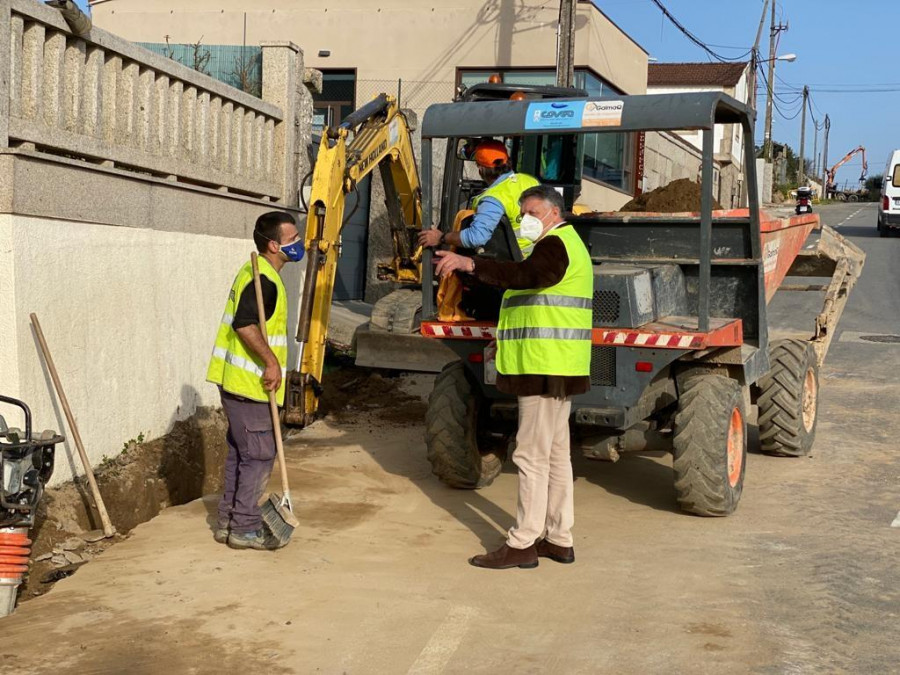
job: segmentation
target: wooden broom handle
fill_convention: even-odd
[[[279,414],[276,399],[276,391],[267,390],[272,419],[281,478],[282,488],[285,497],[289,497],[289,487],[285,461]],[[265,313],[258,262],[258,256],[256,252],[251,252],[251,261],[255,292],[258,310],[259,327],[264,341],[268,344]]]

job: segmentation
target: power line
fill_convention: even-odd
[[[752,54],[752,49],[738,57],[727,57],[719,54],[711,49],[709,45],[703,41],[684,26],[665,6],[660,0],[651,0],[660,10],[667,19],[684,35],[693,43],[705,51],[709,55],[722,62],[735,62],[740,61]]]

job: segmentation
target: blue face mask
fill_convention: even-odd
[[[303,241],[298,239],[297,241],[280,247],[280,250],[285,257],[290,261],[294,262],[298,262],[303,259],[305,252],[305,247]]]
[[[288,261],[297,262],[301,261],[305,254],[305,247],[302,239],[299,239],[289,244],[279,246],[280,252],[286,257]],[[266,237],[260,233],[262,237],[277,244],[280,243],[270,238]]]

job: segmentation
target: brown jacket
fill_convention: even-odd
[[[521,290],[547,288],[560,282],[565,275],[569,262],[565,247],[560,237],[545,237],[537,242],[530,256],[522,262],[499,261],[476,256],[473,275],[479,282],[504,289]],[[585,393],[590,390],[590,378],[586,376],[518,375],[498,374],[497,387],[502,392],[519,396],[529,396],[540,395],[561,398]]]

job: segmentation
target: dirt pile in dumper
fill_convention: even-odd
[[[701,184],[685,178],[676,180],[666,185],[636,197],[621,208],[620,212],[647,212],[666,213],[699,212],[701,207]],[[722,209],[721,205],[713,199],[713,209]]]

